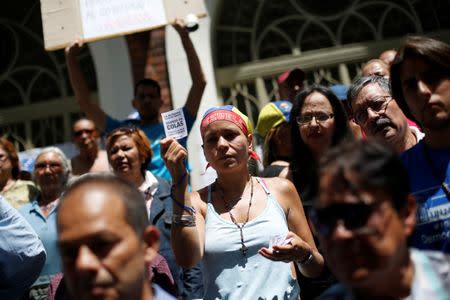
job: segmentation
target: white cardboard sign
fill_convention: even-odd
[[[186,123],[184,115],[182,108],[178,108],[164,113],[161,113],[166,137],[171,137],[175,139],[180,139],[186,137],[188,134]]]
[[[126,1],[122,0],[80,0],[80,9],[84,38],[89,39],[95,38],[99,36],[106,36],[114,32],[129,32],[136,31],[142,28],[149,28],[157,26],[167,23],[163,0],[130,0]]]
[[[187,15],[192,14],[202,17],[206,16],[206,9],[203,0],[40,0],[43,26],[45,50],[57,50],[65,47],[74,41],[87,42],[104,39],[165,26],[171,23],[177,18],[183,18]]]

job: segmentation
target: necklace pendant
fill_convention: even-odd
[[[240,249],[244,257],[245,257],[248,251],[248,247],[247,247],[243,244]]]

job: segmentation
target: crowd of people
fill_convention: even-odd
[[[389,50],[363,65],[360,77],[350,86],[338,85],[327,87],[305,82],[305,72],[298,67],[279,76],[279,99],[262,107],[255,129],[247,116],[231,105],[210,107],[199,121],[203,152],[209,167],[216,171],[217,177],[213,183],[196,191],[191,190],[186,138],[179,140],[165,136],[159,114],[161,95],[158,81],[145,78],[136,84],[132,104],[139,118],[120,121],[109,117],[91,98],[77,58],[81,45],[76,41],[66,49],[66,60],[70,79],[78,104],[86,116],[72,124],[73,141],[80,153],[70,160],[56,147],[45,147],[36,158],[31,181],[21,179],[18,155],[12,143],[0,137],[0,259],[0,299],[364,299],[450,299],[450,45],[427,37],[415,36],[406,38],[398,51]],[[174,24],[187,55],[192,84],[183,110],[189,132],[193,127],[206,83],[197,53],[182,22]],[[260,161],[261,170],[252,171],[250,161]],[[256,136],[262,140],[260,152],[256,150]],[[105,149],[101,147],[100,138],[104,133]]]

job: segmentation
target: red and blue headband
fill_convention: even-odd
[[[202,119],[200,128],[202,139],[207,127],[212,123],[216,121],[228,121],[234,124],[239,127],[242,132],[246,135],[253,134],[253,127],[248,117],[241,112],[235,107],[231,105],[226,105],[224,106],[219,106],[211,108],[205,112]],[[253,159],[260,160],[259,156],[252,149],[249,154]]]

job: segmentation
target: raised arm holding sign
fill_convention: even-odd
[[[90,119],[92,119],[100,130],[108,132],[119,127],[129,125],[134,125],[140,128],[146,133],[152,144],[152,148],[154,155],[149,169],[154,173],[167,179],[171,178],[159,154],[159,141],[165,136],[163,124],[159,120],[159,112],[162,102],[159,83],[151,79],[143,79],[136,84],[134,91],[134,97],[131,101],[133,106],[139,114],[140,120],[126,120],[122,121],[116,120],[107,115],[97,104],[92,101],[87,83],[81,70],[77,56],[81,46],[79,42],[75,41],[66,49],[66,61],[70,79],[75,95],[76,100],[79,105],[81,110],[87,114]],[[182,20],[176,19],[174,26],[180,37],[184,49],[186,53],[192,82],[183,111],[186,121],[186,126],[189,133],[196,118],[200,103],[206,84],[198,56]],[[187,138],[183,138],[180,142],[186,146]]]
[[[143,79],[136,84],[134,91],[134,97],[131,101],[133,106],[138,112],[140,116],[140,120],[116,120],[107,115],[91,98],[88,86],[80,67],[77,56],[82,45],[75,40],[66,50],[66,61],[70,79],[75,95],[76,100],[80,107],[96,124],[100,130],[108,132],[116,128],[131,125],[137,126],[145,132],[151,142],[151,146],[153,154],[149,169],[154,175],[170,179],[169,173],[160,155],[160,140],[165,137],[164,126],[159,120],[159,110],[162,102],[159,83],[151,79]],[[186,102],[182,110],[185,120],[185,125],[189,133],[195,120],[206,83],[198,56],[182,20],[176,20],[174,27],[178,33],[187,56],[192,83]],[[183,274],[178,278],[174,278],[177,283],[181,282],[178,286],[180,294],[187,298],[198,298],[203,292],[203,287],[200,267],[197,266],[189,269],[185,269]],[[179,141],[186,147],[187,136]]]

